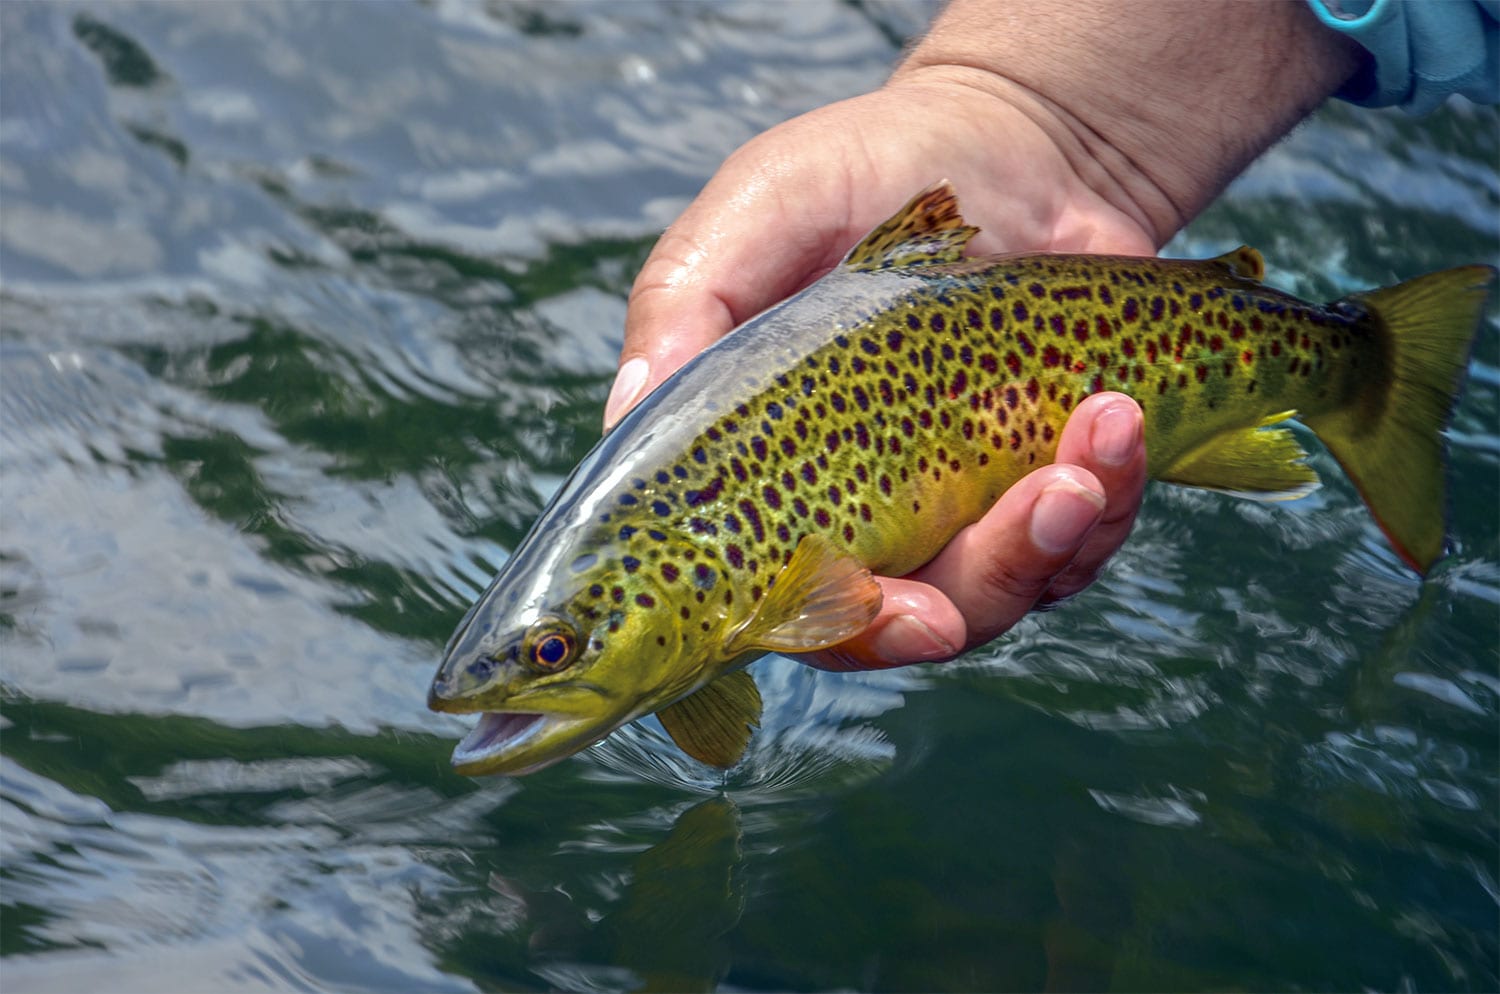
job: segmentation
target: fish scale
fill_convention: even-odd
[[[1171,465],[1192,435],[1175,430],[1191,415],[1193,431],[1256,422],[1288,407],[1315,414],[1335,395],[1331,358],[1348,350],[1350,372],[1375,343],[1360,337],[1354,318],[1313,308],[1247,280],[1239,287],[1223,261],[1158,265],[1158,272],[1141,272],[1137,258],[1016,256],[994,265],[933,267],[895,309],[850,326],[725,413],[680,451],[651,479],[636,477],[615,492],[616,510],[593,535],[592,547],[611,548],[624,527],[639,539],[620,548],[620,555],[659,561],[680,577],[691,565],[684,552],[723,556],[720,573],[758,601],[766,589],[765,564],[785,565],[800,538],[816,532],[880,573],[907,573],[934,554],[929,535],[950,536],[955,520],[970,524],[1029,469],[1052,461],[1065,417],[1089,394],[1109,390],[1127,393],[1151,413],[1148,450],[1155,471]],[[647,402],[642,418],[657,418],[676,398],[669,392]],[[697,550],[668,536],[699,535]],[[763,320],[799,320],[794,309]],[[882,273],[859,273],[850,279],[879,280]],[[754,321],[736,334],[756,335]]]
[[[699,759],[725,766],[742,753],[761,703],[742,665],[766,651],[810,651],[834,645],[866,627],[879,609],[880,589],[870,574],[902,575],[926,562],[1028,471],[1053,461],[1067,416],[1088,396],[1111,389],[1134,396],[1145,413],[1149,473],[1161,480],[1268,496],[1296,496],[1317,482],[1295,438],[1277,423],[1296,414],[1318,433],[1354,480],[1399,554],[1420,571],[1441,554],[1443,489],[1441,437],[1494,270],[1467,266],[1319,307],[1266,286],[1261,256],[1247,247],[1204,262],[1109,256],[1025,255],[971,259],[962,254],[971,235],[946,183],[924,192],[854,248],[844,265],[695,357],[635,408],[582,462],[455,635],[428,697],[432,708],[484,714],[454,755],[461,772],[526,772],[562,758],[642,714],[656,712],[676,741]]]

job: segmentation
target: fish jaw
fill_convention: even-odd
[[[454,749],[452,763],[456,773],[467,776],[503,775],[520,776],[540,770],[574,754],[584,747],[602,739],[624,723],[590,718],[580,718],[554,713],[511,711],[481,711],[477,725]]]

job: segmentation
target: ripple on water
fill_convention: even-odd
[[[113,811],[91,798],[78,797],[5,759],[0,759],[0,810],[6,844],[17,859],[7,880],[7,906],[36,909],[27,935],[34,952],[6,960],[7,985],[20,989],[158,990],[163,976],[194,977],[194,984],[217,990],[351,983],[356,976],[378,987],[467,991],[471,985],[445,975],[419,940],[416,925],[419,894],[437,895],[452,883],[405,845],[348,840],[343,823],[285,823],[268,828],[187,822],[178,817]],[[177,800],[205,796],[186,787],[195,774],[204,774],[203,791],[299,791],[335,772],[288,763],[280,784],[271,764],[236,775],[226,767],[174,770],[165,789]],[[362,817],[383,807],[374,802],[358,813]],[[65,958],[47,952],[72,949]],[[357,764],[339,773],[356,774]]]

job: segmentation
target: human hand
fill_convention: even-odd
[[[629,307],[623,364],[605,416],[610,424],[680,365],[743,321],[806,285],[839,263],[848,248],[915,192],[937,179],[932,163],[939,161],[961,195],[967,219],[981,227],[975,252],[1049,250],[1150,254],[1155,244],[1140,222],[1098,195],[1076,176],[1044,130],[985,93],[922,78],[814,112],[762,135],[735,153],[659,243],[637,278]],[[1075,411],[1060,439],[1057,464],[1037,470],[1006,493],[983,519],[961,532],[936,559],[906,578],[881,578],[885,603],[868,631],[834,650],[805,657],[814,666],[839,669],[875,668],[949,657],[1003,633],[1044,598],[1055,599],[1082,590],[1124,539],[1138,506],[1146,472],[1140,410],[1127,396],[1093,396]],[[948,108],[942,116],[924,112],[933,105]]]
[[[959,193],[966,220],[982,229],[970,244],[973,254],[1046,251],[1150,255],[1252,159],[1347,78],[1357,62],[1347,41],[1315,25],[1303,5],[1159,4],[1121,8],[1111,0],[1033,0],[1025,4],[954,0],[921,45],[880,90],[811,112],[772,129],[736,151],[653,249],[632,290],[619,373],[606,407],[606,428],[688,359],[750,317],[804,287],[837,265],[850,247],[916,192],[945,177]],[[931,562],[906,578],[882,578],[885,607],[865,634],[806,661],[827,668],[872,668],[947,657],[1002,633],[1036,604],[1082,590],[1124,539],[1140,503],[1145,465],[1139,407],[1122,395],[1099,395],[1078,406],[1060,439],[1057,462],[1024,478]],[[1170,58],[1163,39],[1195,58]]]
[[[823,109],[765,134],[734,155],[658,245],[637,279],[627,318],[625,360],[607,412],[611,422],[682,363],[749,317],[814,280],[839,262],[850,246],[916,190],[932,182],[931,164],[945,147],[978,147],[996,142],[960,132],[994,128],[997,110],[962,88],[940,99],[939,84],[925,80]],[[882,612],[862,636],[805,660],[822,668],[863,669],[951,657],[1008,629],[1040,600],[1063,597],[1085,587],[1129,532],[1146,478],[1141,411],[1127,396],[1111,394],[1092,397],[1075,411],[1060,439],[1057,464],[1037,470],[1008,491],[983,519],[961,532],[937,558],[906,578],[882,578]],[[1008,176],[998,175],[989,156],[947,156],[944,167],[965,199],[967,219],[982,226],[978,252],[1041,250],[1150,253],[1154,242],[1138,223],[1075,180],[1044,132],[1012,116]],[[952,112],[938,121],[916,111],[944,99]],[[812,144],[814,132],[829,136],[819,147]],[[891,120],[911,122],[893,134]]]

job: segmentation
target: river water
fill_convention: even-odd
[[[1306,501],[1271,506],[1156,485],[1129,545],[1091,591],[955,664],[869,675],[825,675],[775,657],[756,664],[768,715],[747,762],[724,780],[682,758],[650,721],[533,778],[460,779],[446,765],[464,723],[424,710],[425,689],[447,635],[596,433],[632,277],[658,233],[734,146],[784,117],[874,86],[933,8],[919,3],[416,4],[0,4],[0,983],[6,991],[315,990],[881,990],[1496,989],[1500,920],[1500,349],[1492,307],[1451,432],[1452,554],[1422,583],[1397,562],[1327,454],[1314,451],[1327,485]],[[1462,262],[1500,262],[1500,117],[1459,101],[1424,119],[1332,105],[1252,168],[1166,254],[1212,255],[1245,241],[1266,251],[1275,285],[1320,300]]]

